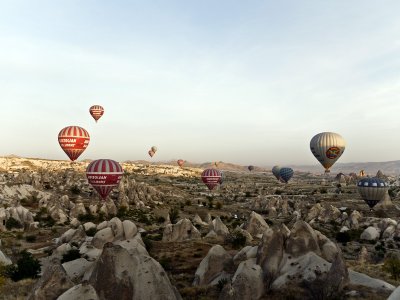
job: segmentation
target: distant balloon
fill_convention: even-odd
[[[291,179],[294,173],[293,169],[286,167],[282,167],[279,172],[279,176],[282,181],[286,183]]]
[[[273,167],[272,170],[273,175],[279,180],[280,176],[279,173],[281,168],[280,167],[276,165],[276,166]]]
[[[201,176],[203,182],[205,183],[209,190],[210,190],[214,189],[217,185],[221,183],[221,180],[222,176],[220,171],[216,169],[208,169],[204,170]]]
[[[150,157],[153,157],[155,153],[154,151],[150,150],[149,149],[148,153]]]
[[[214,166],[217,168],[218,168],[219,162],[214,162]]]
[[[123,170],[119,163],[113,160],[109,159],[100,159],[91,162],[88,166],[86,170],[86,175],[89,182],[93,187],[99,194],[103,200],[105,200],[113,188],[118,185],[123,175]]]
[[[90,107],[89,111],[92,116],[95,120],[97,122],[101,117],[104,113],[104,108],[102,106],[98,105],[94,105]]]
[[[389,188],[389,186],[381,179],[375,177],[371,178],[366,177],[368,178],[362,178],[357,184],[359,192],[364,201],[367,203],[371,210],[376,204],[384,198]]]
[[[359,175],[360,177],[364,177],[366,175],[364,170],[360,170]]]
[[[183,167],[183,166],[185,162],[184,160],[180,159],[177,161],[177,165],[178,163],[179,167]]]
[[[85,150],[89,144],[90,138],[89,134],[86,130],[81,127],[77,126],[69,126],[64,128],[59,132],[58,137],[58,141],[63,151],[67,154],[71,161],[75,161]]]
[[[152,146],[151,148],[151,152],[152,150],[155,154],[157,152],[158,148],[156,146]]]
[[[310,144],[310,148],[313,154],[322,165],[325,169],[325,173],[330,172],[330,168],[340,157],[343,153],[345,149],[345,141],[339,134],[331,132],[323,132],[316,135],[311,139]]]
[[[252,165],[250,165],[249,164],[248,169],[250,172],[254,170],[254,166]]]

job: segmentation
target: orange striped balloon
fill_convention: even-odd
[[[85,150],[89,144],[90,138],[89,134],[86,130],[81,127],[77,126],[69,126],[64,128],[59,132],[58,137],[58,141],[63,151],[67,154],[71,161],[75,161]]]
[[[202,180],[210,190],[214,189],[217,185],[221,183],[221,178],[222,176],[220,171],[216,169],[208,169],[204,170],[201,176]]]
[[[123,175],[123,170],[119,163],[113,160],[109,159],[99,159],[91,162],[88,166],[86,170],[86,175],[89,182],[93,187],[99,194],[103,200],[105,200],[113,188],[118,185]]]
[[[94,105],[90,107],[89,111],[92,116],[95,120],[97,122],[101,117],[104,113],[104,108],[102,106],[98,105]]]

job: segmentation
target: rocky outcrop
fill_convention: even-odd
[[[218,215],[211,223],[210,226],[210,232],[213,231],[219,236],[221,236],[223,237],[229,234],[229,230],[225,224],[222,221]]]
[[[140,300],[157,299],[170,300],[181,299],[179,294],[171,284],[167,275],[158,262],[150,257],[142,255],[132,255],[125,249],[118,245],[107,243],[104,247],[103,253],[95,264],[89,277],[88,281],[94,288],[99,296],[99,299],[136,299]]]
[[[245,223],[244,228],[245,230],[255,237],[261,238],[265,230],[269,228],[268,224],[266,222],[261,215],[260,215],[253,211],[250,215],[248,222]]]
[[[214,245],[209,251],[207,255],[201,262],[199,266],[196,271],[194,280],[193,285],[197,286],[200,285],[207,285],[213,282],[217,283],[215,279],[219,277],[226,267],[233,263],[232,258],[226,251],[223,247],[219,245]]]
[[[10,265],[12,264],[12,262],[0,249],[0,265],[5,265],[3,266]]]
[[[73,282],[72,282],[62,266],[60,264],[57,259],[53,259],[48,263],[44,269],[43,274],[39,280],[37,281],[29,298],[31,300],[40,300],[55,299],[64,292],[74,286]]]
[[[66,291],[61,295],[56,299],[58,300],[99,300],[99,298],[95,290],[91,285],[86,282],[84,282],[73,287]]]
[[[190,221],[190,220],[185,218],[179,221],[175,224],[174,225],[170,224],[165,227],[162,240],[165,242],[178,242],[188,240],[201,238],[201,235],[197,228],[193,226],[193,225]]]
[[[261,267],[257,265],[252,261],[243,261],[239,266],[232,279],[232,283],[227,285],[223,290],[219,298],[221,300],[228,300],[233,299],[238,300],[247,299],[252,300],[256,300],[261,298],[264,292],[263,273]]]

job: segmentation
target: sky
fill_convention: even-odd
[[[89,132],[91,139],[89,146],[79,159],[111,158],[118,161],[148,159],[147,150],[155,144],[159,149],[153,159],[161,161],[180,158],[193,162],[221,161],[262,166],[293,164],[319,164],[309,149],[309,142],[315,134],[325,131],[338,132],[347,142],[346,150],[338,162],[388,161],[400,159],[400,32],[400,1],[341,0],[331,1],[302,0],[260,1],[203,0],[133,1],[78,0],[60,1],[0,0],[0,155],[15,155],[53,159],[68,159],[58,144],[57,136],[61,129],[70,125],[81,126]],[[105,113],[97,124],[87,111],[93,104],[103,105]]]

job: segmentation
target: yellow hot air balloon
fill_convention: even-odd
[[[331,172],[329,170],[332,166],[340,157],[344,153],[346,143],[342,136],[336,133],[330,132],[323,132],[316,135],[311,139],[310,144],[310,149],[313,154],[322,165],[325,169],[325,173]]]

